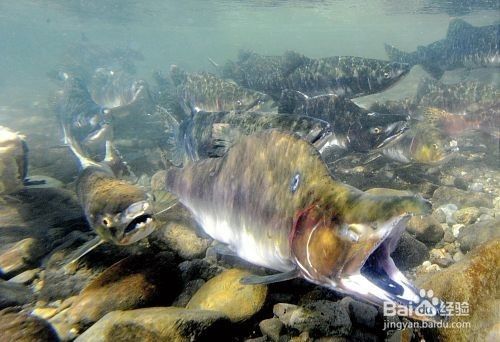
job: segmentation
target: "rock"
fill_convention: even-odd
[[[110,267],[89,283],[73,301],[72,305],[65,311],[51,319],[59,335],[65,339],[75,330],[79,330],[84,327],[97,321],[106,314],[111,311],[132,309],[142,307],[146,305],[161,305],[170,304],[180,291],[180,278],[175,272],[176,268],[169,254],[158,254],[156,255],[134,255],[120,261]]]
[[[9,282],[11,282],[23,284],[28,284],[32,282],[39,274],[41,270],[38,268],[34,269],[33,269],[25,271],[10,279],[9,278]]]
[[[30,289],[24,285],[10,282],[6,281],[0,279],[0,309],[3,309],[7,307],[14,306],[23,305],[34,301],[34,297]]]
[[[193,296],[185,308],[190,309],[212,310],[222,312],[233,322],[240,322],[246,320],[261,310],[267,295],[267,285],[244,285],[240,283],[241,277],[253,275],[246,271],[235,269],[231,269],[223,272],[205,283]]]
[[[452,230],[448,227],[444,230],[444,234],[443,241],[447,243],[451,243],[455,241],[456,239],[454,235]]]
[[[340,302],[347,310],[351,319],[352,323],[358,325],[372,329],[375,328],[378,314],[378,310],[373,306],[356,300],[350,297],[344,297]]]
[[[391,255],[396,265],[399,269],[404,271],[419,265],[424,261],[428,259],[429,255],[429,251],[425,244],[417,240],[409,234],[407,232],[403,232],[400,240],[395,250]]]
[[[460,230],[457,238],[460,243],[460,248],[463,252],[467,252],[472,250],[477,246],[485,242],[490,241],[496,238],[500,237],[500,218],[495,218],[494,220],[482,221],[478,222]]]
[[[206,283],[203,279],[196,279],[189,281],[186,283],[182,292],[172,304],[172,306],[179,307],[185,307],[194,294]]]
[[[456,177],[453,182],[453,185],[457,188],[463,190],[467,190],[469,186],[468,182],[462,177]]]
[[[436,264],[441,267],[447,267],[453,263],[453,260],[451,256],[448,252],[444,251],[441,249],[432,249],[430,252],[430,262]]]
[[[493,208],[493,198],[491,195],[479,192],[466,191],[450,187],[441,186],[435,190],[433,195],[432,202],[434,206],[438,207],[445,204],[452,203],[460,207],[482,207]]]
[[[67,236],[68,243],[73,238],[73,243],[65,245],[67,248],[60,249],[53,252],[46,263],[41,282],[36,286],[40,287],[39,299],[50,302],[67,298],[78,294],[95,278],[105,270],[117,262],[129,256],[138,244],[130,246],[117,246],[110,244],[104,244],[98,247],[83,257],[77,262],[67,264],[72,253],[80,247],[82,243],[88,240]]]
[[[493,199],[494,208],[496,209],[500,209],[500,196],[496,197],[495,197],[494,201]]]
[[[465,316],[452,315],[448,324],[453,324],[459,322],[469,322],[470,326],[466,329],[438,329],[437,339],[447,341],[469,341],[473,340],[484,341],[488,332],[499,322],[498,309],[500,294],[500,288],[499,284],[500,272],[499,264],[500,260],[500,239],[496,239],[483,245],[479,246],[462,260],[438,273],[422,277],[417,279],[417,284],[420,288],[433,290],[435,296],[445,301],[452,302],[469,303],[469,314]]]
[[[273,318],[268,319],[264,320],[259,323],[259,327],[262,334],[268,337],[273,341],[275,342],[279,342],[281,333],[282,333],[284,325],[278,318],[273,317]]]
[[[461,261],[464,257],[465,256],[461,251],[457,251],[453,256],[453,260],[456,262],[457,262]]]
[[[442,210],[444,209],[438,208],[432,214],[437,221],[442,224],[444,224],[447,222],[447,218],[446,213]]]
[[[457,211],[459,209],[458,208],[455,204],[450,203],[443,205],[442,205],[434,211],[434,215],[437,219],[441,216],[441,212],[445,216],[445,220],[443,223],[445,222],[450,224],[456,223],[453,218],[453,213]]]
[[[475,192],[482,192],[484,188],[484,186],[483,184],[478,182],[474,182],[469,186],[469,190]]]
[[[57,335],[51,326],[45,321],[37,317],[21,313],[11,312],[4,310],[0,312],[0,329],[1,333],[0,340],[3,341],[29,342],[42,341],[58,341]]]
[[[452,227],[452,233],[455,238],[457,238],[459,236],[460,232],[465,226],[466,225],[460,224],[454,224]]]
[[[485,341],[489,342],[493,342],[500,341],[500,323],[496,323],[486,334],[486,338]]]
[[[479,218],[480,214],[481,214],[479,209],[474,207],[466,207],[468,208],[463,208],[456,211],[453,215],[454,220],[458,223],[461,224],[469,224],[473,223]]]
[[[194,279],[199,279],[208,280],[214,277],[224,271],[224,268],[220,266],[215,263],[212,263],[205,259],[195,259],[182,262],[177,266],[181,272],[181,276],[184,283]]]
[[[30,313],[33,315],[43,319],[47,320],[55,316],[60,310],[59,308],[53,307],[37,307]]]
[[[171,223],[155,231],[150,238],[158,240],[158,243],[165,245],[160,247],[163,250],[171,250],[177,253],[181,258],[190,260],[193,259],[203,257],[207,249],[211,242],[209,239],[205,239],[198,237],[193,227],[189,227],[182,224],[175,223]]]
[[[347,310],[340,302],[320,301],[315,301],[300,307],[287,304],[279,303],[274,306],[273,311],[283,324],[289,328],[295,329],[301,332],[308,332],[312,337],[331,336],[348,336],[351,330],[352,325]]]
[[[23,182],[27,165],[27,147],[23,136],[18,134],[6,127],[0,125],[0,195],[10,194],[23,188]]]
[[[11,277],[20,273],[27,269],[31,266],[36,263],[37,260],[44,252],[38,240],[31,238],[26,238],[16,243],[3,253],[0,256],[0,273],[7,277]]]
[[[427,243],[435,243],[439,241],[443,238],[444,234],[443,228],[442,228],[440,223],[431,215],[427,216],[413,216],[409,221],[407,225],[407,231],[414,235],[420,241]]]
[[[126,311],[116,311],[109,313],[78,337],[75,341],[80,342],[113,342],[117,341],[128,342],[143,341],[147,342],[162,341],[230,341],[230,321],[220,312],[205,310],[191,310],[182,308],[166,307],[155,307]]]
[[[373,195],[384,196],[404,196],[413,195],[412,191],[401,190],[386,188],[372,188],[364,191]]]

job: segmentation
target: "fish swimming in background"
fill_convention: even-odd
[[[319,149],[331,139],[332,132],[330,124],[325,121],[311,117],[289,114],[229,111],[219,112],[194,112],[190,117],[179,123],[173,115],[159,107],[167,123],[168,137],[162,147],[166,150],[171,162],[175,165],[181,165],[189,161],[197,161],[203,159],[223,156],[231,146],[244,136],[271,129],[278,129],[282,131],[293,132]]]
[[[85,82],[81,79],[77,77],[68,76],[64,83],[64,87],[57,95],[55,101],[55,110],[68,126],[68,133],[75,137],[78,141],[82,141],[85,147],[92,147],[95,145],[102,145],[110,136],[109,126],[105,126],[110,120],[109,112],[103,107],[99,105],[93,100]]]
[[[490,135],[495,138],[500,138],[500,114],[499,116],[500,107],[498,103],[487,107],[481,106],[478,108],[471,108],[465,113],[453,113],[439,108],[431,107],[427,107],[423,109],[422,120],[426,122],[433,127],[435,127],[448,136],[453,137],[457,137],[467,132],[474,131],[479,131]]]
[[[152,100],[147,83],[142,80],[137,80],[122,71],[116,70],[109,68],[97,68],[94,72],[88,87],[93,100],[101,107],[106,108],[109,116],[113,116],[114,118],[127,117],[150,112],[153,108]]]
[[[429,122],[423,121],[411,125],[409,130],[399,139],[383,148],[379,151],[374,152],[368,162],[382,155],[391,160],[404,164],[408,164],[439,165],[451,159],[459,151],[458,142],[438,128],[429,124]]]
[[[455,18],[450,21],[447,33],[446,38],[432,43],[426,46],[418,46],[416,51],[408,53],[399,50],[393,46],[386,44],[385,48],[390,60],[396,62],[407,63],[413,66],[419,64],[434,77],[440,79],[445,70],[451,70],[463,67],[471,68],[476,67],[500,67],[500,61],[499,39],[500,33],[500,24],[477,27],[473,26],[462,19]]]
[[[231,81],[222,79],[212,74],[206,72],[194,73],[188,73],[175,65],[171,65],[170,75],[173,82],[177,89],[177,92],[181,105],[188,116],[194,111],[204,111],[208,112],[227,111],[276,111],[276,105],[270,96],[261,92],[242,87]]]
[[[394,84],[409,72],[410,68],[408,64],[360,57],[344,56],[338,56],[313,59],[292,51],[288,51],[282,56],[262,56],[252,52],[241,53],[237,62],[228,62],[223,69],[223,77],[235,80],[240,85],[270,94],[273,98],[278,99],[284,89],[297,90],[309,96],[321,95],[330,93],[349,98],[381,92]]]
[[[400,137],[408,128],[407,120],[409,119],[407,114],[385,114],[367,110],[360,107],[350,100],[333,94],[321,95],[310,97],[298,91],[284,90],[281,96],[278,109],[279,113],[290,113],[309,116],[321,119],[329,123],[333,134],[322,149],[334,147],[357,152],[365,152],[381,148]]]
[[[236,255],[249,262],[275,270],[281,273],[262,277],[254,276],[242,279],[247,284],[278,282],[298,277],[349,295],[355,296],[377,305],[387,301],[403,307],[411,302],[417,305],[420,301],[418,292],[396,267],[390,255],[395,248],[411,213],[420,214],[430,211],[430,204],[419,196],[377,196],[368,194],[334,179],[314,146],[295,135],[271,130],[242,137],[222,158],[212,158],[186,164],[183,168],[170,168],[166,174],[166,189],[175,194],[192,213],[205,232],[224,245],[218,250]]]
[[[408,112],[413,119],[426,122],[431,127],[437,128],[449,136],[457,136],[464,132],[473,131],[479,131],[496,138],[500,137],[499,131],[500,123],[500,106],[498,102],[500,92],[497,86],[474,81],[459,82],[455,84],[445,84],[436,80],[424,79],[419,84],[415,97],[394,101],[388,101],[380,103],[376,102],[368,108],[372,111],[381,111],[391,113]]]
[[[73,257],[73,261],[78,259],[102,243],[109,242],[118,245],[127,245],[137,242],[152,233],[156,225],[152,202],[145,191],[140,187],[121,179],[117,178],[123,171],[123,166],[110,142],[106,142],[106,158],[101,162],[96,162],[86,157],[79,145],[71,135],[67,124],[63,124],[64,139],[67,144],[79,162],[81,171],[76,181],[76,193],[90,227],[96,232],[98,236],[84,245]]]

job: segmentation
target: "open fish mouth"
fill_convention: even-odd
[[[407,121],[399,121],[392,124],[388,126],[386,130],[387,134],[386,135],[387,137],[378,144],[375,148],[378,149],[382,148],[393,142],[397,141],[401,137],[402,137],[405,132],[409,129],[409,125]]]
[[[354,296],[379,306],[391,305],[397,309],[402,308],[416,307],[424,300],[419,295],[419,290],[411,284],[409,280],[399,271],[390,255],[395,249],[409,219],[411,215],[402,215],[384,222],[380,228],[382,235],[379,241],[360,264],[359,270],[341,278],[336,286],[343,292]],[[416,316],[412,314],[411,317],[422,320],[436,319],[438,317],[420,316]]]
[[[152,207],[148,201],[140,201],[130,205],[122,215],[121,224],[122,230],[120,236],[116,239],[120,245],[126,245],[134,243],[144,238],[154,231],[156,224],[151,211]]]
[[[147,214],[145,214],[137,217],[132,220],[126,227],[124,231],[125,234],[132,232],[132,231],[141,229],[145,228],[153,223],[153,219],[151,215]]]

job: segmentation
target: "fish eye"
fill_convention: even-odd
[[[294,175],[290,183],[290,190],[293,194],[296,191],[300,183],[300,176],[298,173]]]
[[[384,72],[383,76],[385,79],[389,79],[391,76],[392,75],[388,72]]]
[[[438,145],[437,144],[433,144],[432,146],[436,151],[438,149]]]
[[[106,219],[104,219],[103,218],[102,223],[104,226],[108,226],[109,225],[109,221]]]
[[[381,133],[381,129],[379,127],[375,127],[374,129],[373,127],[373,132],[376,134],[380,134]]]
[[[236,103],[236,105],[241,106],[242,104],[241,100],[237,100]]]

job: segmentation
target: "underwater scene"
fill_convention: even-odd
[[[350,0],[205,0],[21,0],[0,2],[0,341],[246,341],[250,342],[369,341],[500,341],[500,4],[498,0]]]

